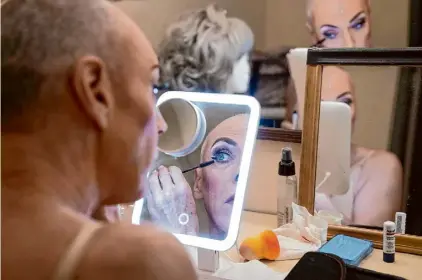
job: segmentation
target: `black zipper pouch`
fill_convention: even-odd
[[[353,266],[348,265],[340,258],[336,255],[318,252],[308,252],[303,256],[287,276],[284,280],[405,280],[405,278],[395,276]]]

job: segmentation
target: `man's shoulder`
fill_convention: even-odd
[[[104,226],[96,236],[87,252],[86,259],[83,263],[80,270],[81,275],[80,279],[133,279],[196,279],[195,272],[190,259],[187,254],[184,248],[173,235],[159,230],[150,225],[140,226],[136,226],[128,224],[113,224]]]

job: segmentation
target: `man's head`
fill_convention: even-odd
[[[354,87],[350,75],[343,69],[339,67],[335,66],[327,66],[323,68],[323,75],[321,93],[321,99],[324,101],[335,101],[342,102],[350,106],[352,115],[352,127],[355,122],[356,114],[356,102],[355,98]]]
[[[196,199],[204,199],[205,206],[210,218],[219,231],[227,232],[229,228],[234,196],[235,195],[240,165],[244,147],[249,117],[247,114],[240,114],[229,118],[220,123],[209,133],[204,142],[201,151],[201,162],[205,162],[214,159],[215,163],[205,168],[195,170],[195,177],[194,194]]]
[[[82,162],[90,168],[90,182],[99,186],[99,198],[102,203],[117,203],[133,201],[141,195],[140,180],[145,174],[155,151],[157,138],[155,99],[152,92],[152,86],[158,79],[158,62],[151,45],[136,25],[114,6],[102,0],[11,0],[2,6],[1,62],[2,80],[2,139],[12,135],[31,139],[26,145],[38,145],[44,159],[59,169],[66,165],[77,165]],[[89,172],[81,169],[80,173]]]
[[[371,43],[370,5],[369,0],[308,0],[307,11],[307,25],[315,43],[323,41],[322,45],[331,48],[356,47],[370,47]]]

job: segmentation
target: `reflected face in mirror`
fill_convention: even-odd
[[[352,115],[352,128],[354,124],[356,116],[356,105],[355,101],[354,88],[351,79],[350,75],[343,69],[339,67],[333,66],[327,66],[323,68],[323,75],[321,93],[321,100],[328,101],[335,101],[342,102],[350,106]]]
[[[215,164],[205,168],[195,170],[195,176],[194,195],[196,199],[204,199],[204,203],[211,222],[211,234],[216,234],[227,233],[230,224],[230,220],[239,172],[240,165],[244,147],[249,116],[245,114],[240,114],[225,120],[215,127],[209,134],[205,140],[201,152],[201,162],[209,161],[214,158]]]
[[[371,47],[370,39],[371,35],[370,16],[370,9],[368,0],[309,0],[308,13],[308,20],[309,27],[315,37],[316,41],[323,41],[322,46],[330,48],[359,47]]]

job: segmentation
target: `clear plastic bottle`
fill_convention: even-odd
[[[279,177],[277,200],[277,217],[278,227],[292,222],[293,216],[292,202],[297,203],[298,191],[297,184],[297,180],[295,170],[295,164],[292,158],[292,149],[287,147],[282,149],[282,153],[281,160],[279,163],[278,173]]]

